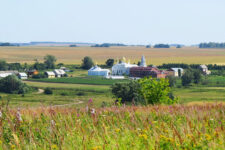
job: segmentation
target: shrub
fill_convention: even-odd
[[[80,96],[84,96],[86,94],[83,92],[79,92],[75,95]]]
[[[48,88],[45,88],[44,91],[44,93],[49,95],[52,94],[53,94],[53,93],[52,89]]]
[[[90,69],[94,64],[91,58],[87,56],[83,58],[85,59],[82,60],[82,68],[85,69]]]
[[[171,87],[175,87],[176,85],[176,81],[177,81],[176,77],[172,76],[168,76],[167,78],[169,82],[169,86]]]
[[[27,93],[29,91],[29,87],[15,76],[13,74],[12,76],[8,76],[0,80],[0,92],[10,93],[21,94]]]
[[[113,94],[115,98],[119,99],[120,98],[122,103],[126,102],[130,102],[134,101],[140,103],[143,101],[143,97],[141,97],[141,95],[139,93],[140,86],[138,82],[136,81],[132,81],[128,83],[116,83],[111,87],[112,89],[112,94]]]
[[[193,72],[192,74],[191,70],[186,70],[181,79],[182,79],[182,84],[183,86],[187,86],[191,84],[193,79],[194,79]]]
[[[37,79],[45,78],[46,76],[43,74],[36,74],[38,75],[33,75],[32,78]]]
[[[148,104],[172,104],[177,102],[176,99],[171,99],[169,95],[170,91],[170,89],[168,79],[160,79],[158,80],[154,78],[148,77],[150,78],[145,78],[141,79],[138,81],[140,85],[140,94],[143,95],[144,99],[147,105]]]

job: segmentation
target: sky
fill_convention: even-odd
[[[73,42],[110,43],[140,44],[175,43],[190,45],[202,42],[225,42],[225,0],[0,0],[0,42],[19,42],[42,41]]]

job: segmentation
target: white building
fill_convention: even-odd
[[[13,75],[13,73],[0,73],[0,78],[4,78],[8,76]]]
[[[179,77],[179,71],[181,73],[180,76],[182,76],[184,72],[183,68],[171,68],[170,71],[173,71],[173,76],[178,77]]]
[[[64,70],[60,69],[56,69],[52,72],[54,72],[56,77],[62,77],[66,74]]]
[[[105,77],[109,76],[110,72],[110,70],[108,69],[103,69],[99,67],[97,65],[88,70],[88,75],[91,76],[104,76]]]
[[[50,71],[46,71],[45,74],[47,77],[48,78],[55,78],[55,76],[56,76],[54,72]]]
[[[18,73],[18,78],[23,80],[24,79],[28,79],[28,75],[25,73]]]
[[[207,66],[205,65],[200,65],[199,67],[202,72],[206,75],[212,74],[211,73],[211,71],[209,71]]]
[[[112,75],[117,76],[125,75],[129,75],[130,71],[130,68],[134,67],[138,67],[138,65],[134,64],[130,64],[130,62],[126,63],[125,60],[125,58],[123,58],[123,61],[116,63],[118,64],[113,65],[112,70]]]

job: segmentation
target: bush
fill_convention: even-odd
[[[53,94],[53,93],[52,89],[48,88],[45,88],[44,91],[45,94],[49,95]]]
[[[29,87],[15,76],[13,74],[12,76],[8,76],[0,80],[0,92],[10,93],[19,94],[23,94],[28,92],[29,91]]]
[[[169,82],[169,86],[171,87],[175,87],[176,85],[176,81],[177,81],[176,77],[172,76],[168,76],[167,78]]]
[[[112,94],[113,94],[115,98],[120,99],[122,103],[135,101],[136,102],[141,103],[143,101],[143,97],[141,97],[141,95],[139,93],[140,86],[138,82],[136,81],[132,81],[128,83],[116,83],[111,87],[112,89]]]
[[[38,75],[33,75],[32,78],[37,79],[45,78],[46,76],[43,74],[36,74]]]
[[[79,92],[75,95],[80,96],[84,96],[86,94],[83,92]]]
[[[147,105],[148,104],[172,104],[177,102],[177,99],[174,99],[174,95],[172,100],[170,97],[171,97],[169,83],[167,79],[162,79],[158,80],[150,77],[151,78],[147,78],[141,79],[138,81],[140,85],[140,94],[143,95],[144,99]]]

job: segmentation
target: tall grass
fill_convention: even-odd
[[[0,117],[0,147],[3,149],[76,149],[91,149],[95,150],[100,149],[167,149],[225,149],[225,113],[224,115],[225,105],[219,104],[209,104],[194,106],[177,105],[171,106],[129,106],[92,109],[92,101],[90,101],[89,106],[84,109],[68,108],[42,108],[18,110],[1,108]]]

